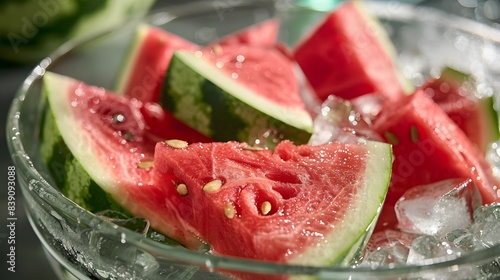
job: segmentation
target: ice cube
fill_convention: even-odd
[[[416,238],[413,242],[410,248],[407,260],[407,264],[414,265],[428,264],[443,260],[448,259],[456,258],[462,254],[461,250],[457,248],[450,243],[445,241],[442,241],[434,236],[424,235]]]
[[[102,218],[112,222],[117,225],[139,233],[145,234],[149,231],[150,227],[149,221],[143,218],[133,217],[131,218],[120,212],[115,211],[111,210],[106,210],[97,213],[97,215],[102,217]]]
[[[476,247],[473,234],[467,229],[457,229],[450,232],[445,236],[445,240],[453,244],[458,248],[465,252],[470,252],[474,251]]]
[[[500,244],[500,223],[497,221],[485,221],[487,222],[475,223],[471,228],[472,234],[474,235],[475,243],[477,248],[489,248],[495,245]]]
[[[433,183],[414,187],[408,190],[398,201],[395,206],[395,209],[398,220],[398,227],[403,231],[420,234],[443,236],[452,230],[469,227],[472,223],[473,210],[481,204],[481,197],[473,181],[469,179],[449,179]]]
[[[408,255],[408,248],[402,245],[398,244],[394,244],[393,246],[384,247],[380,247],[373,251],[368,252],[363,259],[362,264],[361,262],[360,267],[369,267],[373,269],[376,269],[380,267],[393,267],[406,264],[406,260]]]
[[[492,203],[494,204],[479,206],[474,212],[474,222],[476,223],[489,222],[489,221],[496,222],[500,223],[500,203]]]
[[[150,225],[149,221],[143,218],[139,218],[135,217],[134,218],[126,219],[112,219],[111,221],[116,224],[120,226],[131,230],[140,233],[145,234],[149,231]]]
[[[491,263],[479,266],[480,271],[480,275],[480,276],[482,276],[477,278],[486,279],[500,279],[500,258],[495,261]]]
[[[389,267],[393,267],[397,265],[405,265],[407,259],[410,247],[415,235],[393,230],[386,230],[384,231],[378,232],[372,235],[367,245],[365,255],[360,266],[367,267],[374,269],[385,266]]]
[[[315,145],[323,144],[332,141],[351,143],[358,142],[362,138],[380,141],[380,137],[370,128],[367,122],[361,114],[354,109],[354,105],[349,101],[330,95],[324,102],[319,113],[314,120],[314,132],[310,140],[310,144]]]
[[[387,229],[383,231],[377,232],[372,235],[367,245],[367,250],[373,251],[381,247],[387,246],[391,246],[395,244],[399,244],[407,247],[411,246],[412,242],[416,237],[416,235],[396,230]]]
[[[373,94],[364,94],[349,101],[353,104],[355,109],[363,116],[365,121],[370,124],[374,121],[380,112],[383,107],[383,103],[385,100],[385,98],[381,96]]]

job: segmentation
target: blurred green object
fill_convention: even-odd
[[[340,3],[346,1],[351,1],[349,0],[297,0],[297,5],[298,5],[310,8],[314,10],[321,11],[331,11]],[[423,1],[424,0],[371,0],[369,1],[378,2],[399,2],[397,1],[407,3],[416,4]]]
[[[133,17],[144,16],[156,0],[0,0],[0,64],[24,64],[38,62],[68,40],[91,36],[101,31],[121,24]]]
[[[308,7],[315,10],[322,11],[329,11],[333,10],[336,6],[338,4],[344,0],[300,0],[296,2],[298,5]]]

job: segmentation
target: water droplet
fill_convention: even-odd
[[[236,59],[238,63],[239,61],[240,63],[245,61],[245,56],[243,55],[237,55]]]
[[[250,144],[253,143],[252,147],[253,146],[263,148],[272,148],[277,145],[280,141],[282,141],[284,137],[282,133],[275,129],[268,129],[260,135],[258,135],[252,139],[252,136],[249,142]]]
[[[53,210],[50,212],[52,216],[53,216],[57,219],[61,221],[63,221],[63,219],[60,214],[56,212]]]
[[[469,44],[469,39],[464,36],[458,36],[455,40],[454,44],[457,50],[464,51],[466,50]]]
[[[214,272],[214,265],[210,259],[207,259],[205,262],[205,266],[206,266],[209,272]]]
[[[101,277],[105,279],[109,277],[110,275],[110,273],[103,270],[97,269],[96,268],[96,273]]]
[[[44,75],[45,71],[45,69],[39,66],[36,66],[34,70],[33,69],[33,73],[40,76]]]
[[[114,115],[113,116],[113,123],[118,124],[125,122],[125,116],[123,114],[119,113]]]
[[[126,242],[126,234],[125,233],[121,233],[121,237],[120,242],[123,244],[127,243]]]

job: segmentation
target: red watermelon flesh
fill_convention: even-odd
[[[253,46],[243,45],[236,45],[220,46],[220,45],[203,49],[203,57],[209,60],[226,74],[267,99],[288,107],[295,107],[306,108],[300,94],[297,76],[294,70],[294,64],[290,61],[278,50]]]
[[[394,207],[396,202],[406,190],[414,186],[426,184],[452,178],[471,178],[478,187],[485,204],[500,201],[499,183],[493,176],[489,166],[480,152],[469,140],[462,130],[452,121],[440,107],[421,90],[417,90],[414,94],[384,109],[374,123],[375,130],[388,142],[393,144],[394,157],[393,170],[390,186],[382,214],[379,220],[378,229],[384,228],[384,226],[394,227],[396,222]]]
[[[178,139],[186,141],[189,143],[202,142],[210,142],[214,141],[177,119],[172,114],[161,107],[158,103],[152,102],[148,102],[146,103],[141,103],[140,111],[147,125],[145,128],[145,132],[147,133],[148,137],[154,140],[159,141],[171,139]]]
[[[129,55],[132,59],[124,67],[127,72],[123,73],[118,86],[117,92],[131,98],[136,98],[141,101],[146,102],[157,102],[164,76],[174,51],[181,49],[190,50],[198,49],[197,45],[182,38],[174,34],[159,28],[147,25],[142,25],[138,28],[135,40]]]
[[[256,24],[222,37],[212,44],[227,45],[250,45],[264,47],[273,47],[277,42],[277,37],[279,29],[279,21],[275,19],[269,19]]]
[[[474,96],[471,87],[468,83],[473,83],[472,79],[466,75],[450,68],[444,70],[439,78],[430,79],[422,88],[427,95],[433,99],[467,136],[473,144],[477,146],[484,156],[488,148],[489,143],[499,138],[499,134],[498,117],[493,107],[493,99],[490,97],[485,97],[480,99]]]
[[[361,1],[347,1],[339,5],[337,9],[327,15],[325,19],[317,25],[313,31],[294,47],[293,53],[296,60],[313,88],[320,99],[324,100],[331,94],[349,100],[365,94],[372,93],[380,95],[390,100],[396,100],[413,90],[411,84],[402,77],[396,66],[391,43],[386,37],[384,32],[377,21],[367,14]]]
[[[161,142],[157,145],[155,155],[156,181],[162,183],[167,194],[166,198],[177,211],[179,216],[206,242],[211,245],[212,253],[277,262],[293,263],[302,257],[301,264],[320,265],[331,263],[327,258],[332,254],[346,256],[345,248],[328,250],[328,242],[337,235],[331,233],[340,230],[359,192],[363,194],[363,174],[367,171],[368,165],[366,160],[370,153],[365,145],[333,143],[317,146],[296,146],[286,140],[277,145],[274,152],[268,150],[256,150],[244,144],[234,142],[201,144],[193,144],[183,148],[175,148]],[[384,198],[378,193],[369,196],[377,202],[374,207],[363,204],[355,219],[363,225],[363,215],[379,208]],[[366,225],[361,232],[351,232],[340,242],[348,246],[354,236],[368,232]],[[390,165],[390,159],[378,155],[375,165]],[[207,184],[220,180],[220,188],[206,189]],[[373,180],[367,188],[376,189],[378,184]],[[179,185],[184,188],[184,192],[178,192]]]
[[[53,73],[47,72],[44,77],[44,91],[48,98],[50,107],[60,134],[72,155],[89,175],[91,179],[106,192],[110,194],[116,202],[136,217],[147,217],[152,227],[158,230],[190,248],[199,248],[201,244],[196,236],[186,231],[183,224],[165,203],[165,189],[157,187],[154,183],[152,174],[155,170],[152,166],[153,154],[156,141],[150,139],[145,129],[146,124],[140,111],[141,103],[136,100],[114,94],[101,88],[90,86],[70,78]],[[63,193],[73,200],[80,201],[84,198],[78,196],[83,191],[79,189],[70,189]],[[74,184],[66,184],[71,188],[89,187],[78,181]],[[90,196],[86,202],[90,206],[98,202]],[[49,158],[46,166],[52,166],[54,158]],[[67,180],[81,180],[78,176],[72,179],[67,173]]]

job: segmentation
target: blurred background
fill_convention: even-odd
[[[0,270],[0,279],[57,279],[46,258],[39,242],[32,230],[26,217],[24,210],[23,200],[19,191],[16,196],[16,273],[8,272],[7,258],[8,248],[7,240],[8,232],[6,216],[7,212],[7,168],[12,164],[7,147],[5,129],[2,129],[0,135],[0,177],[3,184],[0,193],[0,246],[1,263]],[[11,50],[17,46],[21,47],[28,44],[29,39],[21,37],[7,37],[8,32],[4,30],[9,26],[5,22],[12,22],[19,21],[20,15],[9,10],[9,3],[15,1],[7,0],[0,0],[0,123],[5,124],[7,112],[14,94],[22,84],[23,80],[36,65],[36,61],[27,56],[23,56],[24,59],[7,59]],[[400,0],[404,2],[410,2],[423,7],[436,7],[455,14],[473,19],[500,28],[500,0]],[[336,4],[340,0],[297,0],[318,9],[328,9]],[[158,0],[153,4],[153,9],[188,2],[193,0]],[[213,2],[214,6],[224,4],[234,0],[204,0]],[[37,31],[30,29],[29,23],[23,22],[26,33]],[[18,3],[26,3],[31,2],[42,3],[37,0],[26,0]],[[48,4],[57,0],[41,0]],[[45,19],[40,16],[37,20],[43,21]],[[30,51],[29,54],[35,54],[35,51]],[[59,43],[54,42],[54,47]]]

